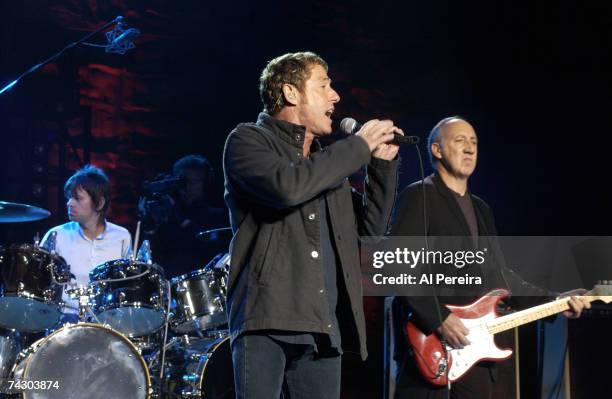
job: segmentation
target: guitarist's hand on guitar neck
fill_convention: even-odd
[[[569,307],[570,305],[571,310],[564,311],[562,314],[568,318],[580,318],[581,312],[585,309],[590,309],[591,307],[590,301],[586,298],[581,296],[589,292],[585,289],[576,289],[562,293],[559,297],[560,298],[571,296],[570,300],[568,302]]]
[[[470,344],[470,342],[467,337],[469,331],[458,316],[452,313],[450,313],[441,325],[437,329],[438,333],[454,348],[458,348],[459,349]]]

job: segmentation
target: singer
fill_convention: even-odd
[[[262,399],[278,398],[283,393],[294,399],[332,399],[340,397],[341,354],[354,340],[363,359],[367,357],[358,244],[358,235],[382,235],[386,231],[396,192],[398,146],[390,143],[394,133],[403,133],[389,121],[368,121],[357,134],[322,148],[317,139],[332,132],[332,115],[340,97],[331,85],[326,62],[313,52],[297,52],[283,55],[269,62],[260,76],[260,93],[264,108],[256,123],[239,124],[228,136],[224,152],[225,196],[234,235],[231,246],[231,264],[227,300],[237,398]],[[367,164],[367,177],[363,196],[354,193],[347,178]]]
[[[131,251],[131,237],[127,229],[107,221],[105,217],[110,206],[111,190],[109,179],[101,169],[91,166],[86,166],[72,175],[65,183],[64,191],[67,202],[68,217],[70,222],[54,227],[47,232],[41,242],[41,246],[54,251],[66,260],[76,278],[76,283],[80,286],[86,286],[89,282],[89,272],[96,266],[108,261],[127,257]],[[72,300],[64,293],[64,314],[62,322],[78,322],[78,301]]]

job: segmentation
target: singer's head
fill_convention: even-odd
[[[430,133],[428,140],[428,150],[432,166],[441,174],[448,174],[460,179],[466,179],[470,177],[474,171],[477,163],[478,139],[474,128],[464,119],[458,116],[451,116],[443,119],[436,124]]]
[[[319,56],[311,52],[299,52],[285,54],[270,61],[263,70],[260,79],[260,93],[265,112],[276,118],[286,120],[292,123],[305,126],[307,133],[311,133],[317,136],[326,135],[332,133],[332,123],[331,116],[335,109],[335,105],[340,99],[338,94],[331,86],[331,80],[328,75],[328,67],[326,62]]]

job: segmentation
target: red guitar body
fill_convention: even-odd
[[[426,336],[411,322],[407,323],[406,330],[408,342],[413,351],[413,356],[418,368],[426,380],[433,384],[442,386],[447,385],[448,381],[453,382],[462,377],[469,369],[482,360],[500,361],[506,359],[512,355],[512,350],[508,349],[503,350],[498,348],[494,341],[494,335],[487,331],[486,322],[497,318],[496,307],[498,302],[510,294],[507,290],[499,289],[491,292],[468,305],[462,306],[446,305],[451,312],[460,318],[470,331],[467,337],[472,343],[461,349],[453,349],[443,343],[436,332]],[[446,364],[446,352],[448,352],[448,364]]]

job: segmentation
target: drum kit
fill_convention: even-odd
[[[225,300],[230,259],[227,254],[218,255],[204,267],[167,281],[163,268],[146,257],[113,260],[97,266],[90,272],[88,287],[77,287],[71,283],[70,266],[54,251],[32,244],[11,244],[0,248],[0,397],[16,397],[32,399],[103,398],[131,399],[148,398],[202,398],[227,399],[235,397]],[[43,219],[49,212],[28,205],[0,202],[0,223]],[[79,313],[73,322],[63,322],[62,293],[79,302]],[[18,389],[9,389],[8,382]]]

